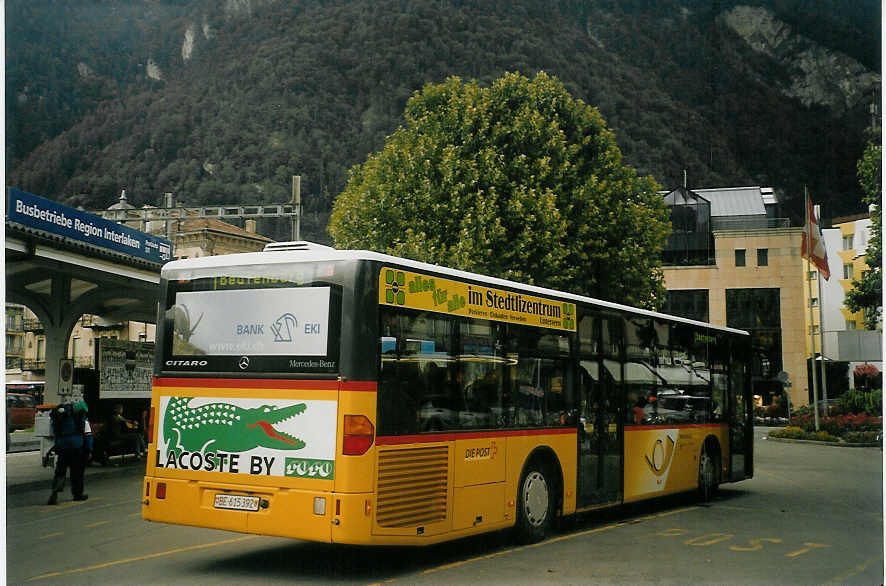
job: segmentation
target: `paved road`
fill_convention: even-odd
[[[852,449],[780,443],[764,440],[758,429],[756,478],[726,487],[711,505],[701,506],[687,498],[671,499],[589,515],[540,544],[516,548],[505,532],[422,549],[333,547],[297,541],[147,523],[139,518],[141,479],[138,468],[121,471],[119,476],[98,478],[87,488],[91,498],[84,503],[71,503],[69,494],[57,508],[42,505],[46,492],[10,495],[7,509],[8,583],[109,584],[279,584],[304,583],[381,584],[540,584],[879,584],[883,582],[882,452],[871,448]]]

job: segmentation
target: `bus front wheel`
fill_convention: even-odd
[[[546,468],[538,463],[533,463],[527,468],[520,482],[518,505],[517,534],[518,540],[522,543],[533,543],[543,540],[552,522],[554,511],[553,487],[551,477]]]

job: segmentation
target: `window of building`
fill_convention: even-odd
[[[845,323],[845,329],[848,330],[855,330],[857,329],[857,325],[855,321],[853,320],[846,320]]]
[[[818,307],[818,298],[813,297],[813,298],[810,299],[810,306],[814,308],[814,307]]]
[[[757,249],[757,266],[768,266],[768,248]]]
[[[750,288],[746,289],[726,289],[726,326],[750,331],[753,351],[751,362],[751,374],[760,377],[774,377],[782,368],[782,347],[780,301],[780,290],[776,288]],[[755,385],[755,394],[762,394],[762,386],[757,393]]]
[[[847,235],[843,237],[843,250],[850,250],[854,248],[854,235]]]
[[[746,249],[735,249],[735,267],[742,267],[746,266]]]
[[[664,313],[701,321],[709,322],[709,293],[707,289],[700,290],[677,290],[667,291],[667,296],[664,308]]]
[[[854,269],[852,264],[843,264],[843,279],[854,279]]]
[[[812,281],[818,280],[817,279],[818,271],[809,271],[807,276],[807,280]]]
[[[45,343],[45,338],[41,337],[38,337],[37,340],[36,361],[45,361],[46,352]]]

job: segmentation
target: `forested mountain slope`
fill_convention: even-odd
[[[476,2],[453,0],[315,0],[85,1],[20,0],[6,3],[6,147],[8,184],[87,209],[106,208],[124,187],[132,204],[159,204],[162,192],[171,191],[186,204],[288,201],[292,174],[302,175],[302,193],[310,212],[303,234],[325,242],[325,213],[346,182],[348,169],[376,150],[401,122],[404,105],[413,92],[454,75],[488,83],[510,70],[532,76],[540,69],[559,78],[575,96],[601,110],[628,162],[669,189],[681,184],[685,169],[691,186],[762,185],[775,187],[786,202],[786,213],[801,219],[804,184],[829,217],[861,211],[861,196],[854,173],[871,120],[870,105],[879,102],[879,4],[872,0],[858,2],[775,0],[750,2],[581,0]]]

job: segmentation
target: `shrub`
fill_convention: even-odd
[[[839,415],[831,417],[820,417],[819,429],[838,437],[850,432],[876,431],[882,428],[882,418],[865,413]],[[814,414],[803,414],[792,417],[791,424],[811,433],[815,431]]]
[[[802,428],[795,426],[788,426],[782,429],[772,431],[768,434],[773,437],[792,439],[806,439],[807,433]]]
[[[865,431],[863,432],[849,432],[844,436],[844,440],[849,443],[873,443],[877,442],[878,432],[874,431]]]
[[[836,437],[825,431],[818,431],[820,432],[809,433],[807,439],[816,441],[833,442],[838,442],[840,441],[838,437]]]
[[[838,400],[838,409],[841,414],[860,413],[866,413],[879,416],[882,412],[882,390],[878,389],[870,392],[865,392],[858,389],[849,391],[841,396]]]
[[[825,431],[813,432],[808,432],[799,427],[793,426],[789,426],[783,429],[770,432],[769,435],[778,438],[808,440],[831,442],[840,442],[839,438]]]

